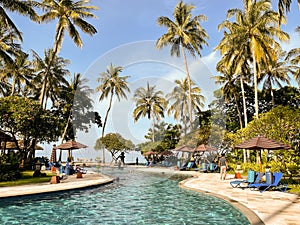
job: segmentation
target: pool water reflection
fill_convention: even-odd
[[[165,224],[180,225],[187,224],[191,225],[210,224],[232,224],[236,225],[243,224],[250,224],[246,217],[232,206],[223,200],[207,195],[183,189],[178,187],[179,178],[171,178],[164,174],[154,175],[150,173],[136,171],[128,168],[121,170],[114,168],[101,168],[102,173],[118,178],[114,183],[92,189],[70,192],[65,192],[4,200],[2,199],[0,203],[0,224],[31,224],[29,225],[42,224],[66,225],[72,224],[77,225],[114,224],[118,225],[141,224],[153,225],[158,224]]]

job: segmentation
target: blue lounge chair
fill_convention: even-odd
[[[248,176],[247,180],[239,180],[231,181],[230,184],[233,188],[239,187],[240,188],[248,188],[250,184],[258,183],[263,175],[263,173],[256,172],[251,170],[248,171]],[[242,185],[245,184],[247,185]]]
[[[271,173],[267,173],[267,178],[265,183],[253,183],[248,185],[250,188],[250,190],[254,190],[257,189],[261,191],[259,192],[263,192],[271,188],[274,188],[279,190],[285,192],[288,187],[288,185],[286,184],[280,184],[280,181],[283,176],[283,173],[281,172],[274,172],[273,174]],[[268,179],[268,176],[271,176],[272,179]]]

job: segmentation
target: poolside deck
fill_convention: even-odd
[[[189,174],[195,177],[180,182],[179,186],[209,194],[225,199],[238,208],[245,214],[252,224],[281,225],[295,225],[299,224],[300,201],[300,196],[294,194],[278,192],[279,191],[267,191],[262,193],[245,189],[232,188],[229,183],[233,179],[233,175],[228,175],[226,181],[219,181],[219,174],[211,173],[203,173],[187,171],[177,171],[172,169],[155,167],[151,168],[143,167],[133,167],[133,169],[159,173],[182,174]],[[38,194],[42,193],[69,190],[97,186],[112,182],[114,180],[107,176],[99,174],[84,174],[84,178],[77,178],[74,176],[70,176],[65,180],[58,184],[49,184],[51,183],[26,185],[11,187],[0,187],[0,198],[24,195]]]
[[[68,178],[60,181],[60,183],[54,184],[47,183],[37,184],[23,185],[11,187],[0,187],[0,199],[7,197],[13,197],[25,195],[39,194],[44,193],[55,192],[71,190],[99,186],[113,181],[113,178],[104,175],[91,173],[89,174],[83,174],[83,178],[78,178],[74,175],[68,176]]]

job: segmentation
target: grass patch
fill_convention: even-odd
[[[0,182],[0,187],[6,187],[22,185],[30,184],[41,183],[50,182],[51,178],[54,174],[51,172],[46,172],[46,176],[42,177],[33,177],[33,175],[34,171],[23,171],[22,173],[22,177],[19,179],[12,181],[10,181]]]

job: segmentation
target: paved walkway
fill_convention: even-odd
[[[183,181],[178,184],[182,187],[209,194],[222,198],[228,201],[244,213],[252,224],[257,225],[261,224],[270,225],[296,225],[300,224],[299,214],[300,210],[300,196],[293,194],[274,191],[268,191],[261,193],[258,191],[251,191],[247,189],[232,188],[229,183],[233,179],[233,175],[228,175],[227,180],[223,181],[219,181],[219,174],[211,173],[203,173],[187,171],[178,171],[166,168],[149,168],[143,167],[133,169],[143,170],[149,172],[179,174],[188,174],[195,177]],[[114,180],[108,176],[97,174],[84,174],[82,178],[78,178],[74,175],[69,177],[58,184],[50,184],[50,183],[26,185],[11,187],[0,187],[0,198],[7,197],[42,193],[59,191],[77,189],[101,185],[112,182]]]
[[[78,189],[102,185],[113,181],[113,179],[107,176],[98,174],[94,174],[90,173],[91,174],[83,174],[83,178],[78,178],[74,175],[69,176],[65,179],[61,180],[60,183],[54,184],[47,183],[37,184],[23,185],[11,187],[0,187],[0,198],[8,197],[12,197],[24,195],[28,195],[44,193],[55,192],[61,191]]]
[[[157,168],[148,168],[148,171],[156,172],[185,173],[195,176],[194,177],[181,182],[178,184],[182,187],[214,195],[228,201],[244,213],[252,224],[256,225],[260,224],[271,225],[296,225],[300,224],[300,219],[299,215],[300,211],[300,196],[293,194],[276,191],[267,191],[262,193],[258,191],[252,191],[248,189],[232,188],[229,182],[235,179],[233,175],[227,175],[227,179],[224,181],[219,180],[219,174],[213,173],[203,173],[187,171],[175,171]]]

